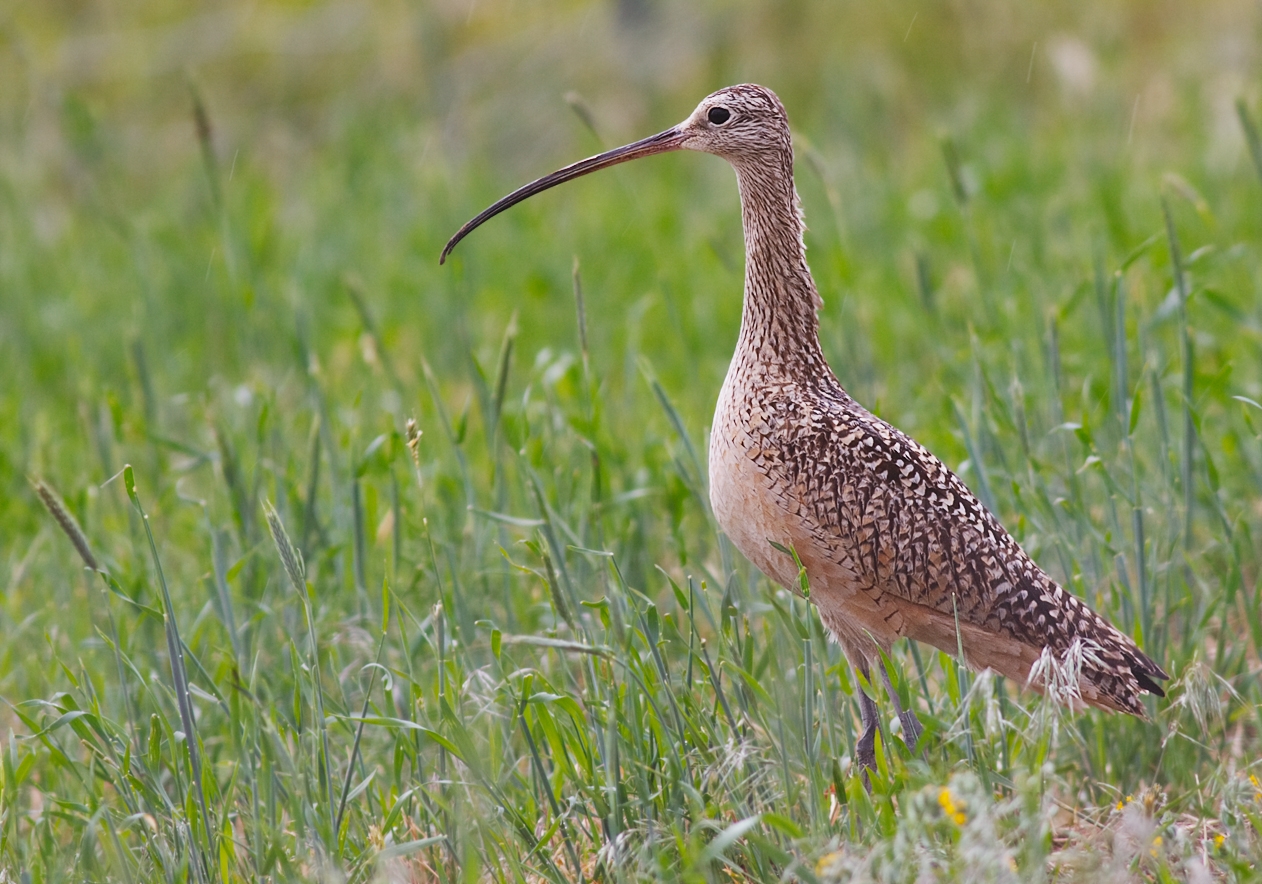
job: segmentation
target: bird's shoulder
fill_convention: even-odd
[[[913,509],[931,511],[961,527],[968,527],[996,543],[1011,542],[1009,535],[964,482],[924,445],[863,407],[838,386],[822,390],[796,389],[768,399],[782,438],[786,440],[786,464],[792,471],[814,473],[831,485],[840,483],[865,500],[872,497],[899,500]]]

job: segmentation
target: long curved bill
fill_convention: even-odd
[[[559,184],[587,174],[619,163],[681,148],[685,137],[678,127],[673,127],[658,134],[580,161],[541,178],[522,187],[499,200],[462,226],[448,242],[442,252],[440,260],[441,265],[460,241],[485,221],[532,196]]]

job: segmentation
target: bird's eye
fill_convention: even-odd
[[[707,117],[710,123],[716,125],[720,125],[727,122],[730,118],[731,114],[725,107],[713,107],[708,112]]]

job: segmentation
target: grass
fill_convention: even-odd
[[[1258,587],[1262,422],[1262,235],[1258,11],[1240,4],[1005,7],[654,6],[645,20],[568,2],[548,6],[548,25],[519,7],[225,6],[203,19],[156,1],[120,18],[39,5],[9,15],[0,169],[0,880],[841,881],[1256,880],[1262,860],[1262,596]],[[811,262],[825,299],[823,346],[847,389],[953,465],[1047,570],[1132,635],[1175,676],[1147,722],[1095,712],[1074,716],[932,649],[897,646],[886,665],[926,727],[926,760],[884,741],[869,793],[852,766],[859,686],[806,601],[765,581],[717,531],[706,502],[705,433],[738,325],[742,246],[732,175],[713,157],[676,156],[619,168],[532,201],[479,230],[442,269],[437,251],[462,220],[530,176],[676,122],[712,87],[763,80],[783,96],[794,124]]]

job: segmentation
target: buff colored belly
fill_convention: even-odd
[[[793,543],[787,515],[778,504],[769,480],[746,455],[744,449],[728,444],[716,452],[712,446],[710,468],[710,491],[711,503],[720,526],[739,551],[764,573],[782,585],[794,585],[798,571],[790,558],[772,546],[771,541],[787,546]]]

